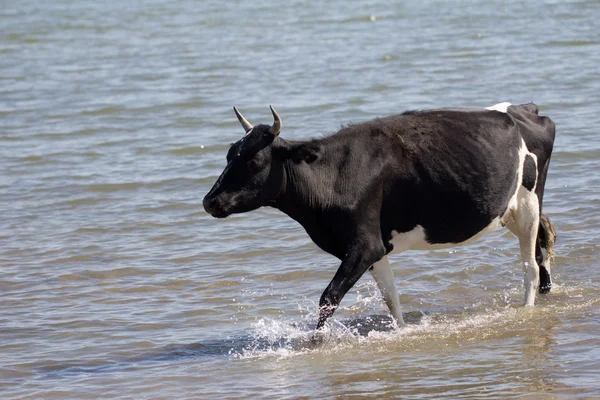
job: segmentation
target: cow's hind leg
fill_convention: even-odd
[[[539,285],[540,275],[538,266],[536,260],[536,248],[540,216],[538,196],[522,187],[521,187],[518,194],[517,207],[512,212],[512,219],[506,224],[507,228],[517,236],[519,240],[521,256],[523,264],[524,273],[525,293],[524,306],[533,306],[535,301],[535,295]]]
[[[404,325],[404,322],[400,306],[399,297],[396,287],[393,271],[386,255],[383,258],[374,264],[370,269],[372,275],[376,282],[385,302],[389,309],[398,326]]]
[[[539,266],[540,272],[540,278],[539,293],[544,294],[549,293],[552,287],[551,268],[551,264],[554,259],[554,246],[556,235],[553,224],[550,221],[544,214],[541,213],[536,246],[536,260]]]

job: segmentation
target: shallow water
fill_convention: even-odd
[[[275,5],[264,2],[146,2],[135,6],[120,2],[14,2],[0,7],[0,394],[3,399],[42,398],[316,398],[358,395],[381,398],[600,398],[599,177],[600,3],[584,0],[535,2],[368,2],[364,3],[291,1]],[[204,212],[200,202],[224,166],[226,149],[243,133],[230,107],[235,104],[251,122],[271,123],[268,105],[274,104],[283,120],[282,136],[292,139],[312,138],[335,131],[342,123],[361,121],[410,109],[451,106],[484,107],[503,101],[534,102],[557,123],[557,137],[543,205],[558,231],[554,292],[540,298],[534,311],[519,308],[523,293],[516,238],[501,229],[471,245],[442,251],[410,252],[391,258],[409,327],[395,330],[372,278],[366,275],[346,297],[318,347],[309,340],[316,321],[316,302],[337,268],[337,260],[316,248],[298,224],[270,208],[217,221]]]

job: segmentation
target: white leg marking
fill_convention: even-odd
[[[539,269],[535,259],[535,247],[539,223],[539,202],[535,193],[530,192],[521,186],[518,191],[517,208],[512,211],[512,219],[506,224],[507,228],[517,236],[519,240],[521,256],[523,264],[525,292],[524,306],[533,306],[535,301],[536,292],[539,285]]]
[[[535,302],[535,298],[539,283],[539,268],[535,259],[535,249],[540,216],[539,213],[539,201],[537,196],[532,190],[531,192],[522,186],[523,170],[523,165],[526,155],[531,155],[537,165],[537,158],[533,154],[529,152],[523,139],[519,151],[519,164],[517,172],[518,178],[518,184],[516,193],[511,199],[509,203],[509,208],[506,213],[502,218],[505,225],[511,232],[517,236],[520,246],[520,250],[524,273],[525,294],[524,303],[525,306],[533,306]]]
[[[544,259],[543,264],[549,276],[550,280],[549,284],[553,286],[553,283],[551,271],[551,264],[552,260],[549,258],[551,258],[545,248],[542,248],[542,252],[543,258]]]
[[[551,267],[552,261],[553,263],[552,256],[548,253],[547,249],[542,247],[541,249],[543,258],[544,259],[543,263],[545,266],[549,274],[551,275]]]
[[[389,262],[387,256],[384,256],[383,258],[374,264],[370,270],[372,275],[376,282],[389,309],[392,315],[396,321],[398,326],[404,325],[404,322],[400,306],[399,297],[396,287],[394,276]]]
[[[487,110],[493,110],[505,113],[507,112],[507,108],[512,105],[511,103],[507,102],[504,102],[500,103],[490,107],[486,107]]]

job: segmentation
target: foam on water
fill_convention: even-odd
[[[589,308],[600,302],[600,298],[584,296],[585,286],[571,287],[554,286],[550,301],[541,298],[536,307],[530,308],[502,301],[475,304],[461,309],[446,309],[423,311],[415,311],[404,314],[407,324],[399,328],[389,315],[373,315],[341,320],[332,318],[320,333],[318,343],[313,340],[315,336],[314,322],[318,316],[315,305],[312,312],[305,315],[299,323],[283,319],[261,318],[252,325],[246,346],[228,351],[231,356],[244,359],[272,357],[281,359],[313,353],[318,354],[330,354],[348,350],[358,346],[368,346],[399,350],[429,343],[434,346],[444,343],[458,345],[462,342],[469,342],[482,340],[515,330],[525,323],[535,323],[545,318],[553,317],[560,318],[576,311]],[[508,300],[512,295],[513,289],[506,291],[502,297]],[[361,301],[372,302],[375,298],[366,296]],[[355,304],[338,311],[347,311],[358,306]]]

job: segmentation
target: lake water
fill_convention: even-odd
[[[597,0],[453,2],[440,1],[366,2],[158,1],[140,3],[79,1],[43,2],[3,2],[0,12],[0,393],[2,399],[170,398],[175,399],[389,397],[408,399],[502,398],[549,399],[600,398],[600,106],[600,4]],[[554,290],[530,310],[521,309],[523,286],[517,240],[505,230],[496,231],[472,245],[443,251],[411,252],[391,257],[408,327],[394,331],[376,285],[368,273],[347,295],[328,327],[325,343],[315,348],[307,342],[316,321],[318,298],[339,266],[337,260],[317,249],[299,225],[272,208],[217,221],[205,213],[200,202],[224,166],[227,147],[244,134],[231,109],[235,104],[252,123],[272,123],[268,105],[273,104],[283,119],[282,137],[298,140],[335,132],[340,125],[413,109],[453,106],[484,107],[503,101],[536,103],[557,124],[557,137],[546,189],[545,210],[558,231]]]

